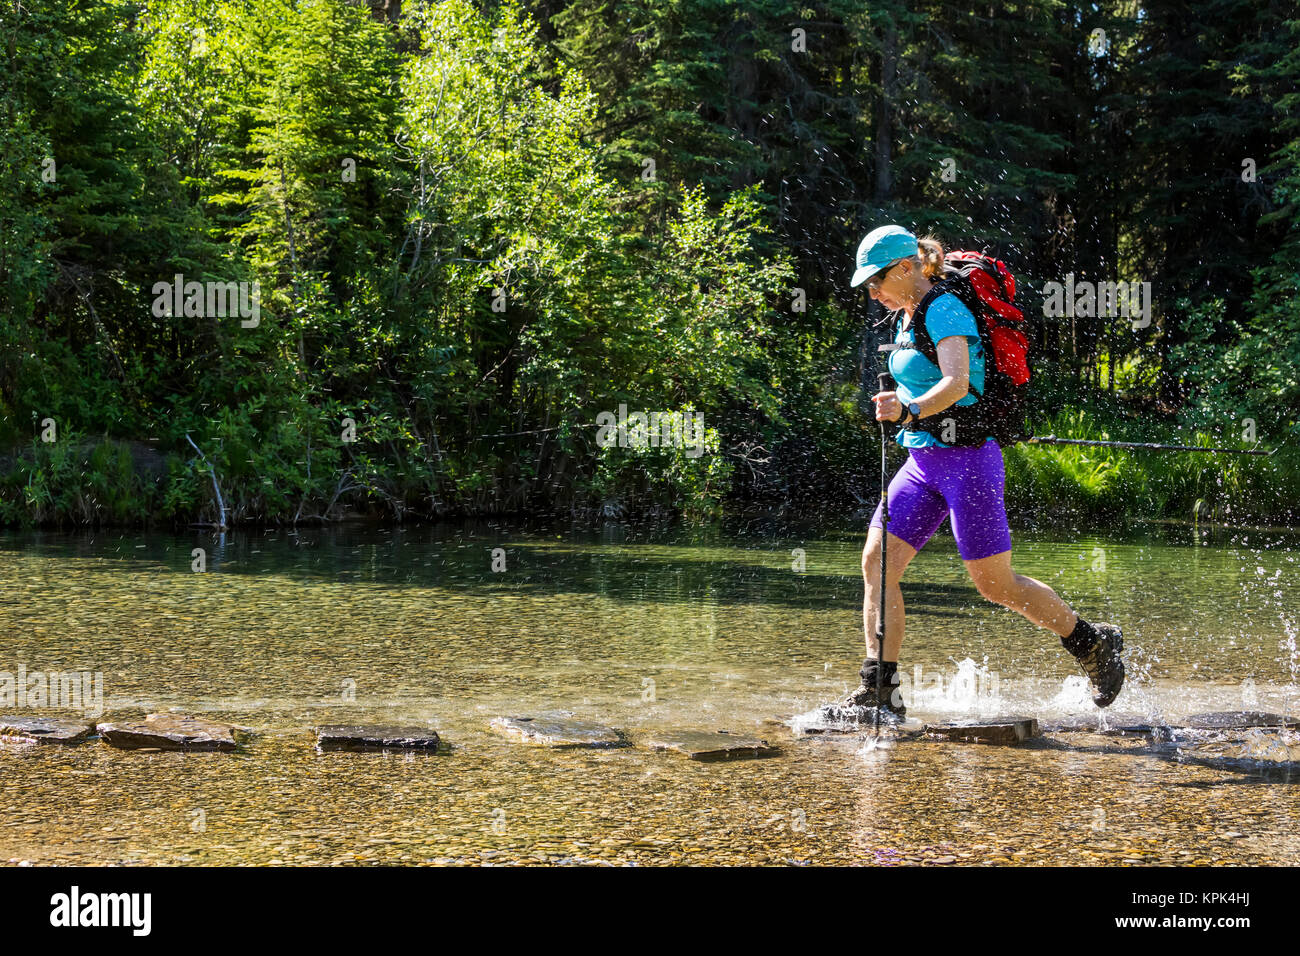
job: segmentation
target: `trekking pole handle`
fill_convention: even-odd
[[[878,392],[890,390],[893,384],[891,374],[887,371],[878,372]],[[885,423],[881,421],[882,429]]]

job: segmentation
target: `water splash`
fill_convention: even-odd
[[[1235,755],[1240,759],[1263,764],[1279,764],[1300,761],[1300,736],[1292,733],[1271,733],[1259,728],[1251,728],[1241,742],[1239,751]]]
[[[1000,674],[989,667],[987,656],[981,665],[968,657],[959,661],[949,658],[956,666],[956,675],[932,672],[926,673],[918,666],[903,683],[904,699],[907,703],[909,690],[917,707],[950,715],[980,717],[993,716],[1005,710]]]
[[[862,746],[855,753],[855,755],[865,757],[883,751],[893,749],[895,744],[893,740],[887,736],[881,735],[880,737],[870,736],[865,739]]]
[[[1160,654],[1144,645],[1130,644],[1125,647],[1123,655],[1125,670],[1125,681],[1123,690],[1128,708],[1146,713],[1154,724],[1164,724],[1159,715],[1161,709],[1154,694],[1155,683],[1152,676],[1154,670],[1161,662]]]
[[[1282,618],[1282,624],[1286,637],[1278,643],[1278,647],[1286,654],[1289,683],[1284,690],[1284,707],[1286,713],[1294,713],[1296,709],[1297,687],[1300,682],[1300,645],[1297,638],[1300,629],[1290,617],[1284,614]]]
[[[1051,701],[1051,705],[1063,711],[1071,711],[1081,707],[1092,705],[1091,692],[1091,685],[1087,678],[1079,675],[1071,675],[1064,680],[1058,693]]]

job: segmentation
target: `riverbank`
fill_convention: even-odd
[[[12,528],[147,527],[178,529],[196,525],[242,527],[328,525],[358,519],[382,524],[543,514],[562,518],[713,521],[726,515],[765,514],[814,520],[873,506],[879,495],[876,476],[864,460],[835,470],[861,480],[842,480],[814,499],[798,493],[797,475],[787,500],[748,496],[744,486],[725,494],[715,489],[709,498],[646,496],[648,477],[633,468],[598,494],[571,491],[521,511],[508,496],[487,503],[432,506],[399,471],[402,462],[368,458],[368,473],[359,476],[354,467],[322,474],[319,464],[310,487],[283,472],[279,480],[245,468],[222,472],[223,457],[205,461],[189,449],[168,449],[160,441],[75,437],[55,444],[35,443],[0,456],[0,526]],[[1300,449],[1285,446],[1269,457],[1021,444],[1005,449],[1007,506],[1014,526],[1103,527],[1138,519],[1190,521],[1198,524],[1300,526]],[[1041,423],[1037,433],[1066,438],[1161,442],[1236,447],[1252,447],[1211,432],[1148,427],[1128,421],[1112,428],[1100,427],[1078,410],[1066,410]],[[891,470],[901,464],[903,452],[891,449]]]

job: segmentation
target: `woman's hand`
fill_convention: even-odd
[[[876,420],[894,422],[899,420],[904,416],[904,411],[895,391],[882,391],[872,397],[876,407]]]

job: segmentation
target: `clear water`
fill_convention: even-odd
[[[779,722],[851,691],[862,657],[860,531],[783,530],[755,524],[703,531],[474,525],[413,528],[206,533],[7,534],[0,537],[0,672],[73,670],[103,673],[105,721],[173,708],[250,727],[259,733],[236,754],[127,753],[94,741],[72,748],[0,749],[0,863],[526,862],[979,863],[1300,863],[1300,738],[1275,732],[1205,734],[1168,741],[1083,733],[1049,734],[1015,748],[912,740],[864,754],[862,736],[797,736]],[[1124,626],[1130,679],[1111,711],[1166,723],[1215,709],[1299,714],[1300,538],[1280,532],[1237,532],[1200,545],[1179,528],[1110,537],[1017,533],[1015,569],[1049,583],[1087,617]],[[908,714],[928,721],[1012,713],[1050,721],[1094,712],[1083,677],[1056,637],[981,599],[942,532],[915,560],[903,584],[909,630],[901,661]],[[776,758],[707,764],[644,749],[563,752],[525,746],[487,732],[491,717],[558,709],[625,729],[636,743],[663,728],[722,729],[764,737],[782,749]],[[452,747],[443,755],[316,753],[311,726],[359,721],[434,726]],[[193,548],[206,550],[207,571],[192,571]],[[505,570],[492,571],[494,548],[504,549]]]

